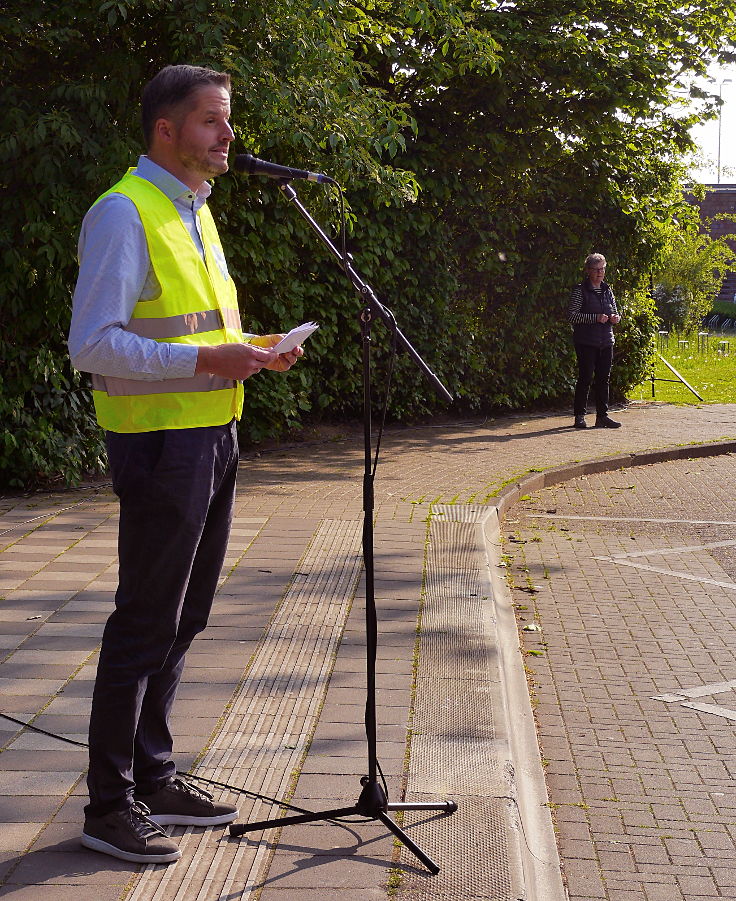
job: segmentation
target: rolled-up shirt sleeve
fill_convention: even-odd
[[[160,342],[138,336],[125,330],[137,303],[155,288],[145,233],[136,207],[128,197],[113,193],[101,200],[89,210],[83,222],[78,247],[80,270],[74,294],[68,344],[72,365],[81,371],[107,376],[143,380],[158,380],[190,377],[194,374],[198,352],[196,346]]]

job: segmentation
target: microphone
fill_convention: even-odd
[[[250,154],[240,154],[235,157],[234,168],[238,171],[253,175],[263,175],[271,178],[282,179],[301,179],[319,183],[333,183],[333,179],[326,175],[284,166],[260,159]]]

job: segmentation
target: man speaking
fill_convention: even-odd
[[[91,374],[96,415],[105,432],[112,483],[120,503],[118,588],[102,641],[90,719],[89,796],[82,839],[84,846],[135,863],[167,863],[181,856],[180,848],[159,828],[163,825],[217,825],[234,821],[238,811],[176,776],[169,719],[188,647],[206,625],[225,554],[233,508],[238,460],[236,424],[243,410],[243,381],[266,369],[287,371],[302,353],[301,347],[281,355],[270,349],[282,336],[243,334],[235,290],[207,199],[212,191],[208,180],[226,172],[233,133],[230,123],[230,76],[208,69],[178,64],[164,68],[144,87],[141,112],[147,154],[89,209],[79,239],[80,271],[73,302],[69,347],[73,366]]]

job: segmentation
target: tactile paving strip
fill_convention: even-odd
[[[509,865],[510,851],[506,837],[510,816],[513,821],[514,814],[507,801],[472,797],[457,797],[458,811],[450,816],[414,811],[404,812],[404,823],[410,835],[431,858],[442,862],[442,870],[435,876],[429,876],[415,866],[416,860],[411,853],[402,847],[400,861],[407,866],[400,894],[401,901],[476,901],[518,901],[522,896],[515,891],[514,884],[516,880]],[[429,800],[426,796],[411,794],[410,801]]]
[[[518,835],[518,819],[513,795],[513,774],[504,723],[496,724],[493,710],[503,710],[493,606],[481,525],[489,513],[486,509],[435,506],[432,511],[420,643],[416,699],[412,721],[411,751],[407,784],[407,801],[456,800],[459,810],[451,815],[405,810],[402,820],[413,840],[442,867],[438,875],[430,876],[418,866],[415,856],[402,845],[399,860],[405,867],[398,896],[402,901],[466,901],[515,901],[523,896],[519,846],[509,847],[509,836]]]
[[[490,696],[489,688],[481,683],[468,683],[463,688],[462,704],[457,702],[456,683],[449,685],[447,680],[421,679],[417,694],[421,700],[416,707],[412,724],[411,753],[409,768],[409,785],[421,790],[444,796],[465,795],[500,795],[508,792],[501,768],[506,759],[506,747],[504,741],[497,742],[492,708],[498,700]]]
[[[326,521],[322,523],[298,568],[301,578],[290,587],[267,630],[219,734],[196,771],[197,775],[245,787],[271,797],[283,798],[302,759],[326,691],[339,642],[355,591],[362,565],[360,553],[361,523],[345,521]],[[230,838],[228,832],[177,828],[183,857],[174,867],[147,866],[128,901],[213,901],[217,899],[245,901],[257,890],[269,852],[267,841],[274,832],[250,833],[240,838]],[[240,796],[240,821],[254,821],[280,815],[269,803]]]

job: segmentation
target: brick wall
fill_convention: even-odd
[[[705,186],[708,192],[703,200],[699,202],[690,197],[688,199],[698,205],[703,219],[711,219],[717,214],[729,213],[733,216],[723,220],[718,220],[711,222],[709,232],[714,239],[729,233],[736,233],[736,184],[713,184]],[[718,299],[722,301],[734,302],[736,295],[736,272],[729,272],[725,279]],[[736,242],[730,241],[731,245],[736,249]]]

